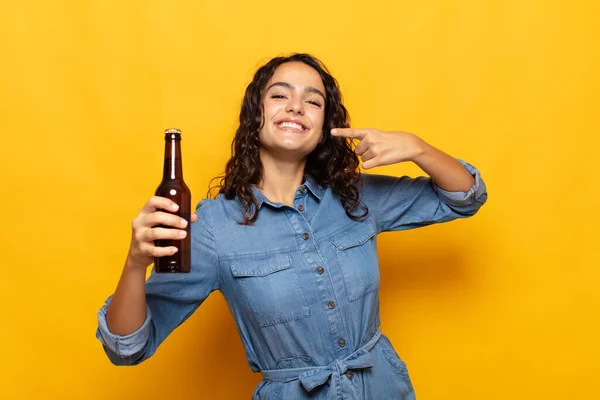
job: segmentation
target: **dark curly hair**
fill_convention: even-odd
[[[348,217],[354,220],[362,218],[369,212],[365,205],[360,205],[359,192],[356,184],[360,182],[359,160],[354,151],[352,142],[343,138],[331,136],[330,131],[334,128],[350,127],[349,115],[342,101],[342,96],[337,82],[321,61],[309,54],[295,53],[285,57],[275,57],[257,70],[252,81],[246,89],[239,118],[240,123],[231,146],[231,157],[226,166],[225,173],[216,179],[220,178],[219,184],[209,188],[209,194],[218,188],[218,194],[223,194],[228,199],[238,198],[243,206],[241,224],[250,225],[254,223],[258,215],[258,203],[250,187],[259,183],[262,177],[263,169],[259,154],[259,133],[264,123],[263,97],[266,85],[278,66],[289,62],[301,62],[313,68],[320,74],[326,93],[323,129],[323,140],[308,156],[304,172],[313,177],[319,184],[330,187],[333,193],[339,196]],[[359,207],[365,212],[360,215],[353,214]]]

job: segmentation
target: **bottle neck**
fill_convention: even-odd
[[[182,180],[183,177],[180,140],[172,139],[167,139],[165,142],[164,167],[163,172],[163,181],[172,180]]]

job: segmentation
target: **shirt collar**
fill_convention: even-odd
[[[319,201],[320,202],[321,201],[326,189],[324,186],[319,184],[311,175],[307,175],[304,183],[303,186],[306,186],[310,191]]]
[[[255,186],[251,186],[251,189],[255,198],[256,198],[258,205],[258,209],[260,209],[263,203],[265,203],[272,204],[262,192]],[[241,200],[240,203],[241,205]]]
[[[326,190],[324,186],[319,184],[312,176],[306,175],[304,183],[298,188],[301,190],[304,188],[308,188],[308,191],[320,202]],[[253,186],[252,185],[251,189],[257,201],[258,209],[260,209],[264,202],[274,207],[279,208],[283,206],[280,204],[271,202],[257,187]],[[241,202],[238,197],[238,201],[241,206],[243,206],[242,202]]]

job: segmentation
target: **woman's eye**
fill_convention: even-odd
[[[280,95],[274,94],[276,95],[272,95],[271,98],[276,99],[284,99],[285,97],[284,95]]]
[[[314,105],[318,107],[321,107],[321,104],[319,102],[311,100],[312,101],[308,101],[308,103]]]

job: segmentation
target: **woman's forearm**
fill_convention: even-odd
[[[421,151],[412,161],[420,167],[424,172],[428,174],[439,187],[447,191],[466,192],[470,190],[475,183],[475,179],[458,160],[438,149],[430,145],[421,139]]]
[[[128,259],[121,275],[119,282],[108,306],[106,317],[107,325],[111,333],[123,336],[134,332],[140,328],[145,320],[146,316],[145,285],[146,272],[145,268],[131,266]]]

